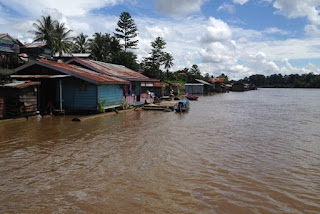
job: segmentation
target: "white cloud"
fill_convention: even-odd
[[[275,0],[273,6],[278,10],[277,13],[286,16],[290,18],[307,17],[310,22],[314,24],[320,24],[320,19],[318,7],[320,6],[320,1],[318,0]]]
[[[247,3],[249,0],[233,0],[233,3],[242,5]]]
[[[90,11],[97,8],[101,8],[107,6],[111,6],[123,2],[123,0],[89,0],[91,1],[85,0],[47,0],[11,0],[9,1],[2,1],[2,4],[6,5],[6,6],[15,10],[18,12],[25,11],[30,14],[37,16],[41,14],[44,9],[49,8],[55,8],[66,16],[84,16]]]
[[[304,29],[305,29],[306,34],[312,37],[319,37],[320,35],[320,28],[319,30],[318,26],[314,25],[310,24],[312,25],[306,25]]]
[[[272,28],[268,28],[263,31],[263,33],[272,34],[288,35],[290,34],[290,32],[274,27],[270,27]]]
[[[156,8],[159,13],[163,13],[174,17],[183,16],[191,13],[198,12],[200,11],[201,7],[201,5],[207,0],[157,0],[155,1],[156,5]]]
[[[209,19],[207,28],[205,33],[201,36],[200,41],[203,43],[208,43],[226,40],[231,39],[232,35],[232,31],[231,30],[227,24],[221,20],[210,17]]]
[[[235,12],[235,6],[227,3],[224,3],[218,7],[217,11],[225,11],[231,14]]]

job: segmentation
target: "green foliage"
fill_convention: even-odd
[[[41,20],[37,20],[34,24],[33,22],[33,28],[34,26],[35,30],[30,31],[35,34],[34,41],[37,41],[46,42],[49,48],[52,48],[53,33],[54,33],[55,26],[57,23],[57,21],[52,19],[51,16],[42,16],[42,18]]]
[[[91,57],[95,60],[105,62],[111,62],[112,60],[112,55],[120,51],[120,48],[119,43],[116,38],[112,37],[109,33],[103,34],[99,33],[95,33],[93,36],[94,38],[90,40]]]
[[[121,109],[123,109],[124,110],[133,108],[133,105],[130,104],[126,102],[123,102],[121,105]]]
[[[312,73],[308,73],[310,74],[301,74],[303,75],[294,74],[286,75],[284,76],[280,74],[273,74],[267,77],[263,75],[259,74],[250,76],[249,78],[245,78],[241,80],[240,81],[248,83],[252,83],[259,87],[264,87],[285,88],[319,88],[320,86],[320,75],[316,75]]]
[[[108,99],[102,99],[102,97],[99,101],[99,112],[104,113],[105,112],[104,105],[106,104],[107,100]]]
[[[228,76],[223,73],[216,78],[224,78],[224,83],[227,84],[229,83],[229,79]]]
[[[70,48],[72,47],[71,38],[69,35],[72,30],[66,28],[64,23],[60,23],[56,20],[51,19],[51,16],[42,16],[42,20],[37,20],[33,25],[35,29],[35,30],[32,31],[35,35],[34,41],[39,41],[46,42],[46,43],[51,50],[52,48],[52,53],[54,54],[58,52],[60,56],[63,52],[68,53],[70,53]]]
[[[88,35],[83,35],[85,34],[81,33],[80,34],[72,40],[74,41],[73,47],[73,51],[77,53],[87,53],[89,50],[89,46]]]
[[[126,66],[126,67],[136,71],[140,70],[139,69],[139,65],[136,61],[136,55],[131,52],[127,52],[121,51],[114,54],[113,53],[112,59],[112,63]]]
[[[160,66],[164,64],[166,59],[165,58],[166,53],[163,51],[165,47],[166,43],[163,38],[159,37],[158,37],[154,40],[156,41],[151,42],[152,49],[150,53],[151,56],[146,58],[145,59],[143,63],[143,67],[147,76],[154,78],[163,79],[163,73],[160,68]],[[171,62],[173,60],[172,58]]]
[[[131,16],[128,12],[122,12],[119,18],[119,20],[117,24],[118,27],[114,30],[117,31],[114,33],[115,37],[124,41],[124,46],[123,44],[124,49],[125,53],[127,49],[133,49],[137,46],[138,40],[134,40],[134,38],[138,35],[137,30],[137,28],[134,21]]]
[[[52,39],[52,54],[59,53],[59,56],[63,55],[61,54],[63,53],[67,53],[71,54],[72,40],[72,38],[67,36],[72,32],[72,30],[68,30],[65,26],[65,24],[63,23],[56,22],[54,25],[54,29]]]

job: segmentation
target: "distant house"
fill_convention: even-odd
[[[223,78],[211,78],[210,77],[209,82],[212,83],[214,87],[214,91],[218,93],[225,92],[226,92],[226,87],[224,83],[225,79]]]
[[[20,56],[30,61],[41,58],[50,58],[52,54],[52,51],[45,42],[32,42],[34,43],[29,43],[22,46],[20,48],[22,55]]]
[[[10,36],[9,34],[5,33],[0,33],[0,70],[4,70],[13,69],[18,66],[18,53],[20,53],[20,46],[22,46],[22,43],[18,40]]]
[[[199,83],[186,83],[185,86],[185,93],[194,94],[208,94],[209,92],[213,92],[213,85],[205,81],[198,79],[195,80]]]
[[[0,84],[0,118],[15,118],[24,116],[25,117],[35,115],[38,108],[38,89],[40,84],[39,82],[23,81],[18,81],[2,84]]]
[[[82,111],[98,111],[101,104],[105,108],[112,108],[120,105],[123,101],[123,88],[130,84],[128,81],[115,77],[113,77],[98,73],[82,67],[70,64],[66,64],[62,62],[55,62],[47,60],[41,60],[39,59],[19,67],[11,77],[17,79],[31,79],[41,82],[39,100],[41,113],[45,113],[48,109],[48,104],[52,103],[53,107],[59,111],[65,110],[69,112]]]
[[[204,94],[204,84],[200,83],[186,83],[185,86],[185,93],[194,94]]]
[[[127,81],[131,84],[124,86],[124,101],[131,104],[142,103],[145,99],[145,95],[141,96],[142,92],[142,87],[148,86],[152,84],[152,88],[154,82],[159,82],[160,80],[155,79],[151,79],[122,65],[119,65],[92,60],[79,58],[73,58],[65,63],[81,66],[87,69],[106,75],[119,78]]]
[[[242,83],[234,83],[232,86],[232,91],[237,92],[241,92],[245,91],[245,85]]]
[[[180,89],[181,83],[167,83],[165,87],[165,96],[169,96],[171,93],[172,91],[173,93],[173,95],[178,96],[176,95],[180,94]]]
[[[166,84],[162,82],[141,82],[141,93],[147,93],[148,91],[154,93],[154,96],[157,97],[161,97],[165,94],[163,92],[163,88],[164,88]]]

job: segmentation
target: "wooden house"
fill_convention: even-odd
[[[214,92],[221,93],[226,92],[226,87],[224,83],[225,79],[223,78],[211,78],[210,77],[209,82],[213,84]]]
[[[18,81],[2,84],[0,84],[0,118],[9,118],[26,117],[30,116],[35,115],[38,108],[38,88],[40,84],[39,82],[23,81]]]
[[[115,77],[113,77],[98,73],[82,67],[61,62],[55,62],[47,60],[36,60],[15,69],[15,73],[10,77],[17,79],[31,79],[41,82],[39,100],[41,113],[48,112],[48,106],[50,102],[54,109],[61,112],[65,110],[68,112],[91,111],[100,111],[100,106],[104,108],[113,108],[121,105],[123,101],[123,90],[129,83],[128,81]]]
[[[72,64],[86,68],[101,74],[107,75],[111,77],[115,77],[129,82],[129,84],[124,87],[124,96],[123,98],[124,102],[131,104],[139,104],[144,102],[145,98],[141,88],[152,83],[161,81],[156,79],[151,79],[122,65],[119,65],[92,60],[80,58],[73,58],[65,63]],[[141,85],[144,84],[144,86]],[[143,96],[140,95],[143,94]]]
[[[15,39],[8,34],[6,33],[0,33],[0,71],[12,69],[16,68],[19,64],[18,57],[18,53],[20,53],[20,47],[22,44],[19,40]]]
[[[52,51],[45,42],[32,42],[34,43],[29,43],[24,45],[20,47],[21,53],[22,53],[26,56],[23,57],[27,58],[28,61],[30,61],[41,58],[50,58],[52,54]]]

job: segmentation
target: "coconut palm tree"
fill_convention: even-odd
[[[66,53],[71,54],[71,52],[70,50],[72,46],[72,37],[69,37],[70,32],[72,32],[72,30],[66,28],[64,23],[62,23],[56,22],[54,26],[54,30],[52,38],[52,50],[53,54],[58,53],[60,57],[63,54],[61,53]]]
[[[173,60],[174,60],[172,55],[169,53],[164,53],[164,66],[166,70],[166,75],[168,80],[169,73],[169,69],[173,66]]]
[[[78,36],[73,39],[74,43],[74,51],[78,53],[85,53],[87,52],[89,48],[88,35],[84,35],[83,33],[80,33]]]
[[[51,19],[51,16],[42,16],[42,18],[41,20],[37,20],[33,25],[34,26],[36,30],[32,31],[35,35],[34,41],[45,41],[49,48],[52,48],[52,35],[54,31],[55,26],[57,23],[57,21]]]

